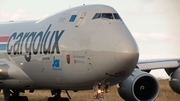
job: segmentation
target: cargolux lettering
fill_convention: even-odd
[[[41,54],[54,54],[55,51],[58,54],[60,54],[59,46],[58,44],[61,37],[65,30],[59,31],[60,30],[50,31],[50,29],[52,25],[51,23],[45,32],[44,34],[44,31],[35,32],[37,31],[29,32],[22,32],[18,34],[19,33],[15,32],[11,35],[7,44],[7,52],[9,55],[12,54],[16,55],[24,53],[26,53],[26,55],[24,55],[26,61],[29,62],[31,61],[31,56],[32,54],[37,55],[38,53]]]

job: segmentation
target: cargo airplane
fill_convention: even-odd
[[[153,69],[165,68],[165,69],[171,78],[170,85],[175,92],[180,93],[179,78],[180,80],[180,59],[175,59],[152,61],[139,61],[139,54],[138,47],[133,37],[120,16],[115,9],[106,5],[86,5],[82,6],[71,8],[55,14],[40,20],[16,22],[12,21],[7,23],[0,23],[0,88],[3,92],[5,101],[29,101],[27,96],[21,96],[20,94],[26,90],[32,93],[36,90],[43,89],[51,91],[52,96],[47,99],[49,101],[69,101],[71,98],[68,92],[70,90],[76,92],[82,90],[93,90],[92,96],[92,100],[104,101],[104,94],[110,92],[110,87],[114,85],[118,85],[118,93],[125,101],[146,101],[155,100],[159,92],[159,86],[155,77],[147,72]],[[68,96],[67,98],[62,98],[61,93],[62,89],[66,92]]]

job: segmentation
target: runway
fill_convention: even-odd
[[[170,87],[169,88],[168,80],[161,80],[159,81],[160,87],[160,92],[158,98],[157,97],[156,101],[179,101],[180,97],[180,95],[179,95],[172,91]],[[33,93],[28,93],[30,92],[26,91],[26,94],[21,94],[24,95],[25,95],[29,97],[29,101],[47,101],[47,98],[52,95],[51,94],[50,91],[46,90],[37,90]],[[91,90],[87,91],[83,91],[75,92],[69,91],[70,94],[73,100],[71,101],[93,101],[91,100],[93,93],[93,91]],[[106,93],[105,96],[105,100],[103,101],[124,101],[123,98],[122,100],[118,94],[116,85],[115,87],[114,85],[112,88],[111,86],[111,91],[110,93]],[[0,97],[0,101],[5,101],[1,98],[3,98],[3,94],[1,92]],[[62,96],[65,97],[67,97],[66,93],[62,92]]]

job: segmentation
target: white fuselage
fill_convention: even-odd
[[[36,89],[56,89],[54,88],[63,89],[75,90],[88,89],[92,89],[92,86],[97,82],[102,82],[106,83],[108,82],[112,85],[114,85],[121,82],[125,79],[131,74],[135,67],[137,63],[139,55],[138,52],[138,48],[131,34],[125,25],[121,18],[117,20],[114,15],[112,19],[108,18],[103,18],[102,15],[111,14],[118,14],[113,8],[103,5],[90,5],[88,6],[83,6],[74,8],[67,10],[61,12],[41,20],[34,21],[20,22],[16,22],[4,23],[0,24],[0,36],[9,36],[8,41],[2,43],[7,44],[5,50],[0,48],[0,59],[6,59],[1,61],[8,64],[9,64],[8,79],[2,81],[0,85],[1,88],[11,88]],[[96,13],[102,14],[100,18],[93,18]],[[8,63],[5,60],[9,61]]]

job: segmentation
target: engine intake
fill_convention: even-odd
[[[155,77],[150,74],[142,71],[138,69],[135,69],[131,75],[121,83],[119,85],[118,92],[121,97],[126,101],[151,101],[155,100],[159,93],[159,85]]]
[[[170,75],[171,79],[170,78],[169,84],[172,90],[177,93],[180,94],[180,67],[178,68],[171,73]]]

